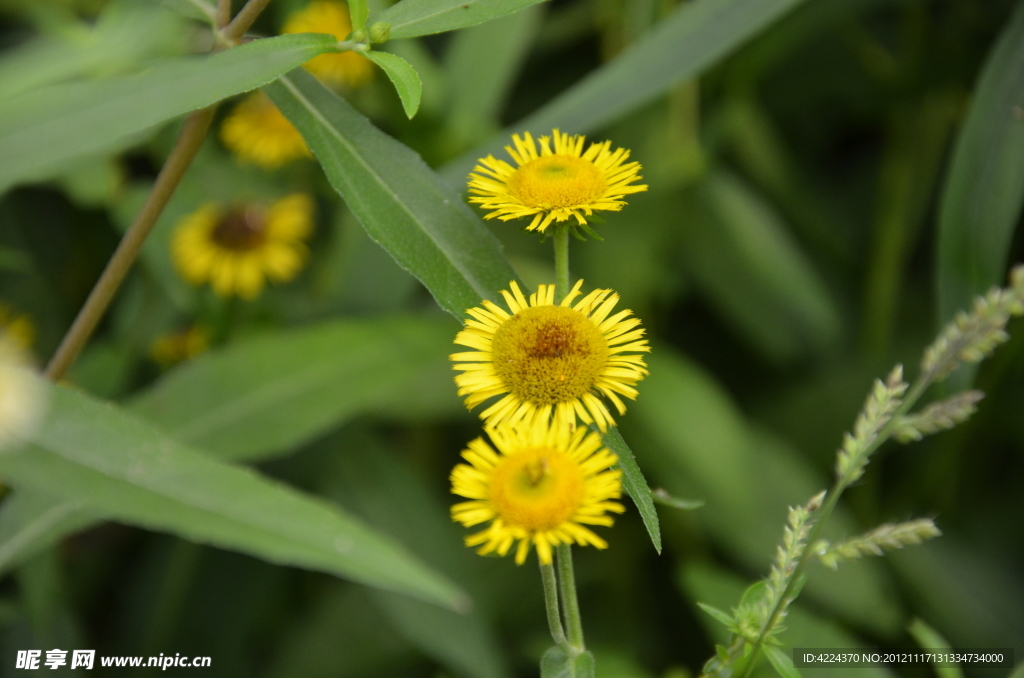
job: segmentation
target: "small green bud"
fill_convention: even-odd
[[[360,29],[353,32],[351,36],[351,41],[358,43],[365,43],[367,40],[367,34],[364,29]]]
[[[371,43],[384,43],[389,39],[391,26],[385,22],[376,22],[369,27],[369,37]]]

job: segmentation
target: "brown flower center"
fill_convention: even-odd
[[[244,208],[233,208],[224,215],[215,226],[212,232],[212,238],[215,243],[226,249],[241,251],[256,249],[266,242],[266,227],[265,210],[259,207],[251,206]]]

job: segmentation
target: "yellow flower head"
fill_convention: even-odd
[[[285,34],[302,33],[312,33],[331,34],[340,41],[346,39],[352,30],[348,8],[344,3],[327,0],[313,0],[305,8],[290,15],[281,32]],[[371,62],[363,56],[352,51],[319,55],[305,64],[307,70],[327,85],[335,87],[357,87],[368,81],[373,75]]]
[[[501,291],[510,312],[489,301],[466,312],[472,317],[455,339],[455,343],[476,350],[450,355],[459,374],[454,379],[469,409],[499,394],[504,396],[480,414],[488,426],[551,417],[564,426],[574,427],[577,415],[585,424],[596,423],[602,432],[615,423],[599,394],[613,402],[621,416],[626,410],[620,396],[636,399],[635,384],[648,373],[641,354],[650,351],[639,321],[627,309],[610,316],[620,297],[609,290],[595,290],[573,305],[573,300],[580,295],[581,280],[558,306],[554,304],[554,285],[541,285],[528,302],[515,282],[510,283],[511,292]]]
[[[302,136],[292,124],[262,92],[255,92],[242,99],[225,119],[220,130],[220,137],[225,146],[241,160],[268,169],[274,169],[299,158],[309,157],[310,153]]]
[[[539,138],[540,153],[529,131],[522,138],[513,134],[514,149],[506,145],[506,150],[516,163],[515,167],[490,155],[480,160],[469,177],[470,201],[492,211],[484,218],[499,218],[504,221],[524,217],[532,217],[528,230],[545,231],[552,221],[563,222],[574,216],[577,225],[586,228],[585,215],[590,216],[596,210],[618,211],[626,204],[622,199],[625,195],[648,190],[646,186],[632,183],[641,179],[639,162],[627,162],[629,151],[621,148],[611,151],[611,142],[593,143],[584,151],[585,136],[568,136],[555,129],[552,138],[545,136]]]
[[[150,349],[150,357],[159,364],[166,367],[172,366],[190,359],[203,352],[208,348],[210,339],[208,331],[202,325],[194,325],[186,329],[158,337],[153,343]]]
[[[28,315],[18,313],[8,305],[0,302],[0,336],[4,337],[12,344],[22,351],[26,351],[34,344],[36,331],[34,324]]]
[[[308,195],[292,194],[266,207],[251,204],[226,208],[214,203],[208,203],[179,222],[171,244],[173,260],[178,270],[187,281],[195,285],[209,282],[217,294],[226,297],[235,295],[247,299],[255,298],[262,290],[266,279],[285,281],[292,279],[301,268],[308,254],[304,241],[312,231],[313,201]]]
[[[45,411],[47,394],[39,379],[32,376],[27,355],[16,339],[8,335],[0,335],[0,450],[22,443],[35,430]]]
[[[574,430],[541,417],[514,426],[504,425],[487,431],[494,448],[481,437],[472,441],[461,455],[470,464],[458,464],[451,473],[452,493],[470,499],[452,507],[452,519],[468,527],[490,522],[487,528],[466,538],[466,546],[478,546],[480,555],[496,552],[504,557],[518,539],[515,560],[518,565],[524,562],[532,544],[536,546],[540,562],[548,565],[552,559],[552,547],[564,542],[606,548],[607,543],[584,525],[612,526],[613,520],[608,512],[623,513],[624,507],[613,499],[621,497],[621,471],[612,468],[618,458],[602,446],[599,436],[581,427]]]

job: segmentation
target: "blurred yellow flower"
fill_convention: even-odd
[[[283,115],[266,95],[258,91],[248,95],[237,104],[221,125],[220,137],[225,146],[241,160],[268,169],[274,169],[299,158],[311,156],[302,136],[287,118]]]
[[[45,409],[46,394],[42,381],[31,374],[28,357],[23,349],[11,335],[0,335],[0,449],[4,449],[25,439],[32,433],[40,420]]]
[[[461,455],[470,464],[458,464],[451,473],[452,493],[470,499],[451,507],[452,519],[468,527],[490,522],[487,528],[464,539],[468,546],[479,546],[480,555],[496,552],[503,557],[518,540],[515,558],[517,565],[524,562],[532,545],[536,547],[541,564],[551,564],[553,547],[563,542],[606,548],[607,543],[584,525],[612,526],[614,520],[607,512],[623,513],[624,507],[613,499],[621,497],[621,471],[612,468],[618,458],[602,446],[600,436],[581,427],[574,431],[540,417],[516,426],[503,425],[487,432],[497,451],[481,437],[472,441]]]
[[[32,346],[35,340],[36,332],[34,324],[27,314],[18,313],[7,304],[0,302],[0,334],[21,350],[26,351]]]
[[[585,136],[570,136],[555,129],[552,137],[544,136],[539,138],[540,153],[529,131],[522,138],[513,134],[514,149],[506,145],[506,150],[516,163],[515,167],[490,155],[480,160],[469,177],[470,201],[492,211],[484,218],[498,218],[505,221],[522,217],[534,217],[526,229],[544,232],[553,221],[564,222],[573,217],[578,225],[586,225],[586,218],[596,210],[618,211],[626,204],[622,199],[625,195],[648,190],[646,186],[632,183],[642,178],[639,174],[641,168],[638,162],[627,162],[629,151],[621,148],[611,151],[611,142],[593,143],[584,151]]]
[[[290,15],[281,32],[285,34],[302,33],[328,33],[341,41],[347,38],[352,30],[348,7],[343,3],[330,0],[313,0],[304,8]],[[354,51],[321,54],[305,64],[307,70],[326,84],[333,87],[357,87],[367,82],[373,74],[371,61]]]
[[[455,370],[462,372],[455,377],[459,395],[465,397],[469,409],[495,396],[504,396],[480,414],[488,426],[552,416],[563,426],[574,427],[577,417],[586,424],[596,423],[602,432],[615,423],[599,394],[612,401],[621,416],[626,409],[619,395],[636,399],[635,384],[648,373],[641,353],[650,352],[639,321],[627,309],[609,316],[620,297],[609,290],[594,290],[573,306],[572,301],[580,295],[581,279],[559,305],[554,304],[554,285],[541,285],[528,302],[515,282],[510,283],[512,292],[501,291],[511,314],[488,300],[480,307],[467,310],[472,319],[465,321],[465,328],[455,337],[455,343],[475,350],[450,355]]]
[[[203,352],[208,348],[210,339],[208,331],[200,325],[194,325],[186,329],[158,337],[153,343],[150,349],[150,357],[159,364],[166,367],[172,366],[190,359]]]
[[[217,294],[226,297],[235,296],[251,299],[259,295],[267,279],[286,281],[292,279],[301,268],[309,253],[304,242],[313,229],[313,201],[308,195],[293,193],[267,207],[251,204],[226,208],[214,203],[208,203],[179,222],[171,244],[173,261],[181,274],[190,284],[199,285],[209,282]]]

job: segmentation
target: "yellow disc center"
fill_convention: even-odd
[[[541,306],[524,309],[503,323],[495,333],[492,343],[492,358],[495,371],[509,387],[511,393],[522,400],[542,405],[571,401],[583,395],[593,387],[605,366],[608,358],[608,345],[601,332],[593,322],[579,311],[559,306]]]
[[[559,450],[541,448],[523,450],[502,459],[494,469],[490,486],[490,503],[497,515],[508,525],[530,531],[541,531],[553,529],[570,519],[581,504],[584,496],[584,478],[579,465]]]
[[[568,208],[590,203],[600,198],[607,189],[607,182],[598,168],[590,161],[572,155],[549,155],[530,161],[518,168],[507,181],[509,192],[523,205],[540,208]]]
[[[212,240],[225,249],[241,251],[251,250],[260,247],[266,240],[265,216],[264,210],[254,207],[250,207],[243,209],[232,209],[219,220],[212,231]]]

